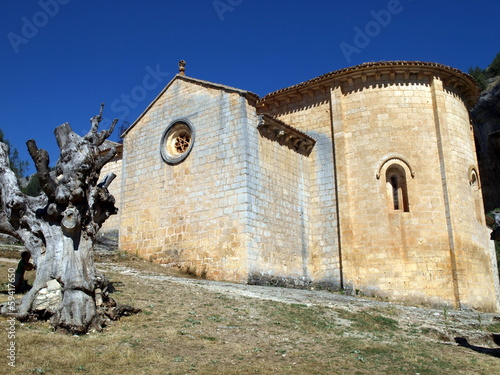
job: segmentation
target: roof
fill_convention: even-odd
[[[163,89],[151,103],[147,107],[141,114],[123,133],[120,137],[125,137],[126,135],[136,124],[152,107],[174,82],[179,79],[196,84],[216,89],[238,94],[254,102],[255,102],[259,99],[258,95],[249,91],[239,89],[228,86],[210,82],[186,76],[181,74],[177,74]]]
[[[339,79],[346,78],[355,73],[366,73],[380,70],[384,68],[388,68],[392,70],[403,67],[406,71],[412,69],[430,69],[434,71],[439,71],[453,77],[455,81],[460,81],[460,88],[466,97],[468,103],[472,106],[478,98],[477,86],[473,77],[455,68],[437,63],[417,61],[381,61],[379,62],[369,62],[354,66],[333,71],[303,82],[272,92],[261,98],[256,94],[252,92],[231,87],[178,74],[173,78],[143,112],[122,135],[123,138],[149,110],[170,86],[178,79],[204,86],[224,91],[236,93],[254,102],[260,103],[264,105],[267,100],[277,96],[287,95],[309,86],[325,83],[334,79]]]
[[[477,96],[477,86],[473,77],[465,73],[458,69],[452,67],[437,63],[417,61],[381,61],[379,62],[369,62],[354,66],[333,71],[314,78],[270,93],[261,98],[258,102],[264,102],[270,98],[281,94],[285,94],[291,91],[295,91],[301,88],[320,83],[351,74],[351,73],[382,68],[396,68],[400,67],[407,68],[429,68],[448,73],[460,78],[468,84],[469,88],[473,91],[473,95]]]

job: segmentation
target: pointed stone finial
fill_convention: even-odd
[[[179,70],[179,74],[181,75],[185,75],[185,69],[186,61],[182,60],[178,62]]]

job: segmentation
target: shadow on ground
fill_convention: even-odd
[[[498,349],[494,349],[485,347],[477,346],[469,344],[466,338],[460,337],[455,337],[455,342],[460,346],[471,349],[472,350],[480,353],[489,355],[495,357],[500,358],[500,348]],[[496,334],[492,334],[492,338],[495,343],[496,344],[500,346],[500,335]]]

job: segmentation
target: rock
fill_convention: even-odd
[[[118,231],[107,231],[109,232],[99,233],[96,239],[96,243],[94,245],[94,251],[99,254],[105,255],[109,255],[109,253],[118,251],[118,239],[119,235]]]
[[[471,112],[471,116],[473,121],[479,167],[485,211],[488,212],[496,208],[500,207],[500,109],[500,77],[493,78],[487,89],[482,92],[476,105]]]
[[[95,290],[95,296],[96,306],[101,306],[103,303],[102,293],[101,289],[97,288]]]
[[[62,299],[62,288],[57,280],[53,279],[47,282],[47,287],[41,289],[37,294],[33,303],[33,310],[36,312],[45,311],[54,314],[61,303]]]

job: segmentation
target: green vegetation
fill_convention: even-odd
[[[9,140],[5,139],[5,136],[2,130],[0,128],[0,141],[4,143],[9,147],[9,151],[10,167],[18,179],[24,178],[28,167],[28,162],[20,159],[19,153],[17,149],[10,144]],[[25,187],[21,187],[21,191],[25,194],[31,196],[38,196],[42,191],[39,180],[36,174],[30,177],[30,179],[28,183]]]
[[[39,179],[37,174],[33,174],[35,175],[32,175],[28,183],[25,187],[21,188],[22,192],[30,196],[36,196],[40,195],[42,191]]]
[[[389,317],[384,316],[379,314],[375,314],[371,311],[364,311],[357,313],[353,313],[346,311],[341,311],[338,312],[343,318],[348,319],[353,321],[352,327],[360,331],[385,332],[395,331],[399,329],[397,321]]]
[[[488,325],[486,328],[487,331],[491,332],[496,333],[500,332],[500,323],[495,323]]]
[[[9,151],[10,167],[17,177],[20,178],[24,177],[28,166],[28,162],[20,159],[18,150],[10,144],[10,142],[6,139],[2,130],[0,128],[0,142],[6,143],[9,147]]]
[[[28,161],[22,160],[20,158],[18,150],[10,144],[9,140],[5,139],[5,136],[2,130],[0,128],[0,141],[8,145],[9,149],[10,168],[14,173],[18,179],[25,177],[29,165]],[[21,191],[25,194],[32,196],[36,196],[40,195],[42,191],[39,180],[38,175],[35,174],[31,176],[29,181],[27,185],[23,187],[21,185]]]
[[[500,75],[500,51],[495,57],[491,63],[487,68],[483,69],[477,66],[475,67],[470,67],[468,73],[474,77],[478,84],[480,91],[483,91],[487,87],[489,79]]]

